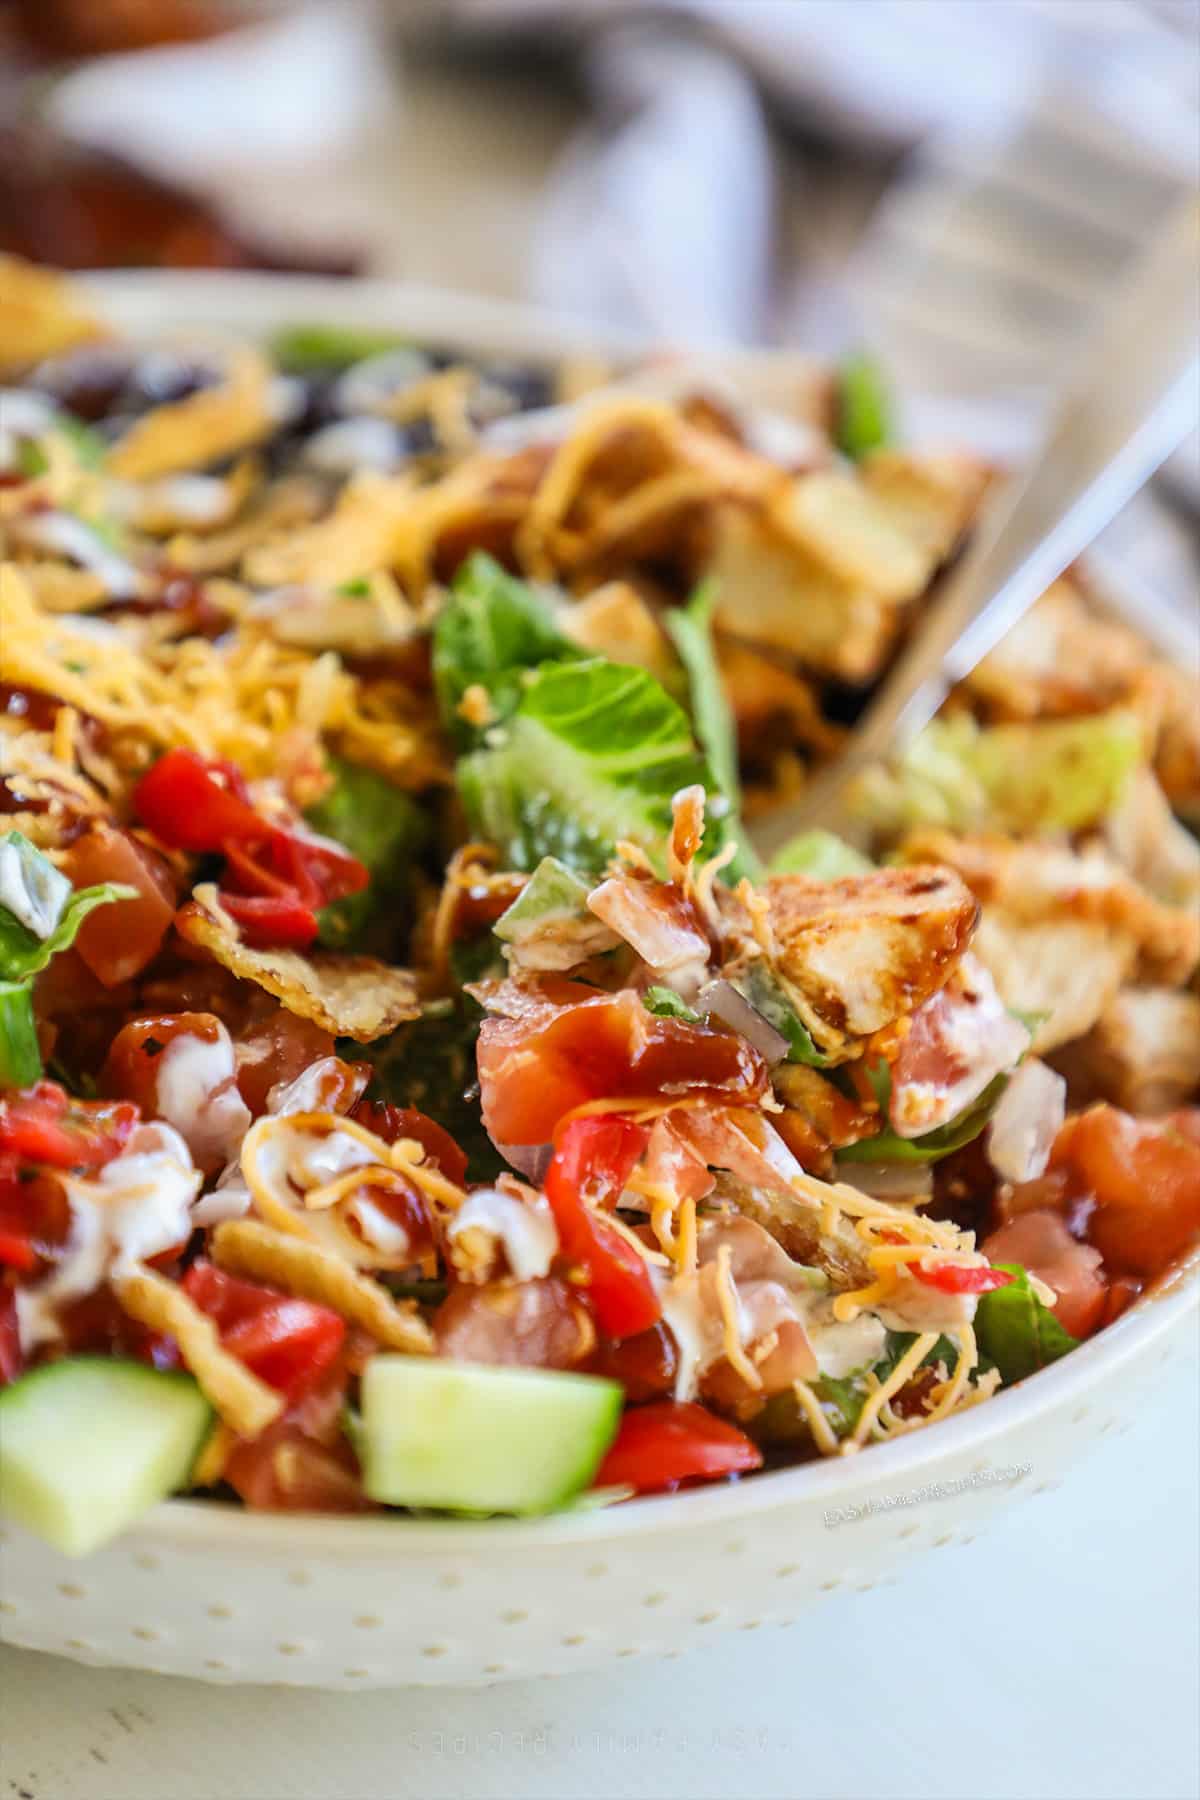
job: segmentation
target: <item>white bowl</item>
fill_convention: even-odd
[[[477,1683],[577,1670],[618,1657],[676,1654],[718,1631],[788,1622],[831,1589],[877,1586],[915,1553],[965,1539],[1014,1497],[1046,1490],[1102,1434],[1123,1431],[1170,1359],[1194,1351],[1198,1282],[1194,1268],[1068,1357],[1024,1384],[925,1432],[848,1457],[762,1474],[743,1482],[535,1521],[478,1523],[256,1514],[209,1501],[168,1501],[117,1541],[82,1561],[71,1561],[15,1526],[0,1529],[0,1620],[6,1641],[83,1660],[223,1681],[261,1681],[340,1688]],[[595,345],[595,336],[494,303],[382,285],[238,276],[136,277],[98,279],[92,287],[114,319],[137,331],[190,322],[253,330],[290,320],[341,318],[516,355]],[[1158,622],[1138,608],[1139,622],[1154,636]],[[753,374],[754,355],[732,359]]]

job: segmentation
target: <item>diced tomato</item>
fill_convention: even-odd
[[[951,1264],[943,1264],[924,1267],[913,1263],[911,1270],[914,1277],[926,1285],[950,1295],[981,1294],[1012,1284],[1014,1277],[1006,1271],[983,1266],[969,1267]]]
[[[67,1349],[72,1353],[97,1353],[143,1361],[158,1369],[180,1368],[182,1362],[177,1343],[170,1335],[152,1330],[134,1320],[124,1311],[111,1288],[103,1287],[59,1309],[59,1322]]]
[[[95,908],[84,920],[74,945],[85,965],[109,989],[139,974],[157,954],[172,923],[176,899],[174,884],[163,860],[129,834],[104,824],[94,827],[71,844],[63,856],[63,871],[77,888],[108,882],[125,884],[136,890],[136,897]]]
[[[733,1033],[650,1014],[632,989],[613,994],[597,993],[578,983],[559,980],[531,984],[520,992],[519,1006],[506,1016],[488,1017],[481,1027],[477,1055],[484,1123],[495,1142],[529,1146],[548,1142],[565,1114],[591,1100],[612,1096],[708,1094],[727,1103],[758,1100],[768,1088],[766,1062],[752,1046]]]
[[[1086,1226],[1088,1240],[1098,1247],[1110,1268],[1138,1276],[1158,1275],[1187,1250],[1200,1231],[1200,1140],[1192,1136],[1200,1110],[1158,1120],[1140,1120],[1109,1105],[1097,1105],[1068,1120],[1057,1140],[1052,1155],[1053,1167],[1067,1170],[1079,1187],[1096,1200]]]
[[[1017,1263],[1056,1291],[1053,1312],[1066,1330],[1079,1339],[1097,1330],[1106,1310],[1107,1284],[1099,1251],[1073,1238],[1060,1214],[1049,1211],[1029,1211],[1021,1214],[985,1239],[980,1249],[994,1263]]]
[[[558,1232],[562,1257],[581,1268],[587,1280],[583,1294],[602,1332],[619,1340],[650,1329],[661,1316],[661,1306],[646,1260],[612,1224],[598,1215],[594,1207],[615,1203],[647,1143],[648,1130],[618,1116],[578,1119],[566,1125],[546,1174],[545,1190]]]
[[[249,800],[243,777],[233,764],[215,759],[205,759],[192,750],[176,748],[163,755],[137,784],[132,798],[136,815],[166,846],[193,852],[218,851],[229,841],[262,839],[265,825]]]
[[[15,1291],[7,1285],[0,1285],[0,1388],[17,1379],[23,1369],[23,1356],[21,1348],[16,1309]]]
[[[227,863],[221,890],[268,896],[291,893],[313,909],[362,890],[370,881],[366,866],[335,842],[305,833],[274,828],[265,837],[265,841],[251,849],[230,840],[224,847]]]
[[[744,1433],[694,1403],[656,1402],[626,1411],[616,1439],[603,1460],[594,1482],[598,1486],[631,1486],[639,1493],[663,1492],[691,1480],[713,1480],[755,1470],[762,1466],[762,1452]]]
[[[565,1280],[552,1276],[522,1281],[507,1278],[478,1285],[456,1282],[434,1316],[433,1328],[438,1355],[454,1360],[492,1364],[562,1369],[573,1368],[590,1345],[593,1335],[581,1304]]]
[[[329,1370],[308,1392],[290,1404],[284,1415],[253,1441],[236,1444],[222,1475],[247,1506],[260,1510],[335,1513],[358,1513],[375,1509],[364,1493],[356,1456],[342,1429],[347,1375],[340,1364]]]
[[[627,1403],[634,1405],[668,1397],[674,1389],[679,1360],[678,1348],[669,1328],[661,1321],[648,1330],[618,1342],[601,1338],[587,1366],[589,1372],[618,1381],[624,1389]]]
[[[320,1026],[278,1005],[255,1024],[237,1034],[238,1086],[247,1105],[256,1118],[266,1111],[268,1093],[273,1087],[293,1081],[313,1062],[334,1055],[334,1038]]]
[[[56,1083],[44,1081],[27,1090],[7,1094],[0,1098],[0,1153],[7,1152],[22,1163],[85,1171],[98,1168],[118,1154],[139,1122],[137,1107],[127,1102],[74,1100]]]
[[[419,1109],[401,1107],[364,1098],[358,1101],[350,1116],[390,1145],[406,1137],[421,1144],[430,1163],[434,1164],[447,1179],[460,1186],[464,1185],[467,1172],[467,1158],[447,1130]]]
[[[182,1282],[185,1293],[217,1324],[223,1346],[269,1385],[294,1399],[311,1387],[337,1359],[347,1333],[344,1320],[329,1308],[229,1275],[201,1259],[189,1269]]]
[[[240,926],[242,939],[253,948],[304,948],[312,944],[318,935],[319,923],[315,912],[296,893],[286,892],[277,894],[245,896],[221,891],[221,904]]]
[[[124,1025],[113,1040],[100,1077],[102,1087],[107,1094],[132,1101],[147,1118],[157,1116],[160,1110],[158,1084],[162,1053],[170,1043],[181,1037],[194,1037],[206,1043],[216,1042],[221,1030],[220,1022],[211,1014],[199,1012],[140,1015]]]

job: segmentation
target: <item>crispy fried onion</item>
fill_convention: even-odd
[[[324,1304],[367,1332],[378,1344],[410,1354],[430,1354],[434,1348],[430,1332],[411,1303],[399,1304],[377,1283],[352,1268],[343,1258],[325,1248],[253,1219],[223,1222],[214,1232],[210,1247],[214,1262],[227,1272],[269,1283],[298,1297]]]
[[[189,942],[209,951],[213,958],[238,977],[252,981],[279,999],[290,1012],[310,1019],[335,1036],[349,1036],[366,1043],[419,1016],[416,981],[411,972],[389,966],[370,957],[319,953],[304,955],[292,950],[255,950],[244,944],[235,924],[222,909],[214,887],[204,883],[196,888],[193,901],[181,909],[176,921],[179,932]]]

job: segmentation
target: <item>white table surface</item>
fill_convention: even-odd
[[[972,1544],[915,1562],[895,1587],[832,1599],[790,1629],[738,1635],[679,1659],[482,1690],[415,1690],[339,1696],[275,1688],[214,1689],[176,1679],[79,1667],[42,1654],[0,1650],[0,1797],[4,1800],[645,1800],[832,1798],[867,1800],[1190,1800],[1200,1791],[1200,1463],[1194,1369],[1184,1369],[1128,1431],[1107,1440],[1057,1492],[1027,1500]]]

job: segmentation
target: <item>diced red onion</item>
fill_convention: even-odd
[[[848,1163],[839,1169],[839,1179],[873,1198],[924,1201],[933,1198],[933,1167],[927,1163],[873,1164],[861,1163]]]
[[[789,1049],[788,1041],[727,979],[717,979],[703,988],[696,999],[696,1009],[727,1024],[762,1054],[769,1067],[783,1060]]]
[[[999,1102],[988,1129],[987,1152],[993,1167],[1003,1178],[1014,1183],[1039,1178],[1045,1171],[1053,1144],[1065,1119],[1066,1085],[1064,1078],[1038,1059],[1030,1057],[1014,1074]]]
[[[540,1187],[553,1154],[553,1145],[549,1143],[533,1146],[503,1144],[493,1137],[492,1141],[496,1149],[506,1162],[534,1186]]]

